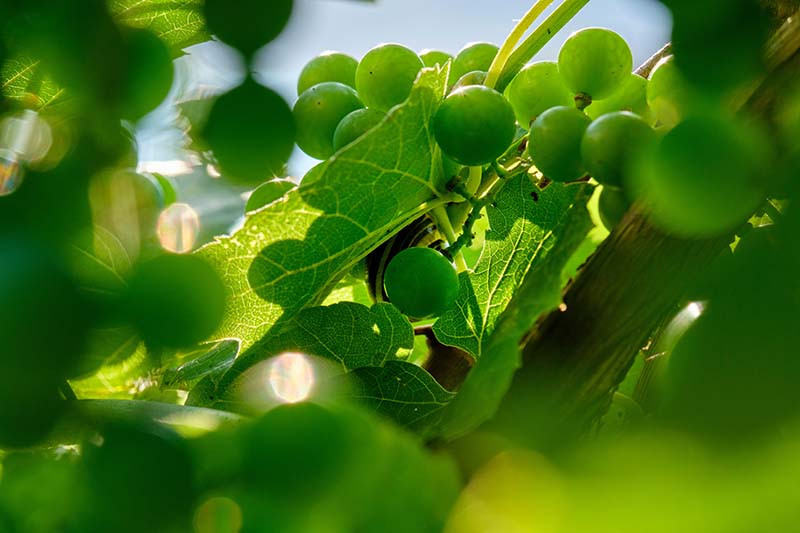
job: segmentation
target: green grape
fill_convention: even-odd
[[[505,99],[499,92],[484,86],[468,86],[452,92],[441,104],[434,117],[434,131],[437,142],[447,156],[464,165],[473,166],[490,163],[504,153],[513,140],[515,130],[513,110]]]
[[[253,191],[247,201],[245,211],[250,212],[265,206],[284,196],[289,191],[296,187],[295,183],[288,179],[273,179],[262,184]]]
[[[354,111],[345,116],[336,127],[333,139],[333,145],[335,152],[359,138],[371,129],[378,125],[384,118],[385,114],[374,109],[366,108],[362,108]]]
[[[277,37],[288,23],[292,12],[293,0],[239,0],[232,2],[225,0],[204,0],[204,15],[208,29],[221,40],[249,56],[264,45]]]
[[[221,96],[214,102],[201,135],[213,152],[223,176],[233,181],[245,183],[257,183],[282,172],[291,154],[294,144],[296,128],[291,110],[286,102],[277,93],[248,79],[240,86]]]
[[[467,45],[459,51],[452,63],[449,78],[451,85],[469,72],[476,71],[482,71],[487,72],[499,50],[497,46],[491,43],[483,42],[475,42]]]
[[[517,121],[522,128],[528,129],[533,121],[543,112],[553,107],[560,106],[571,106],[574,102],[572,93],[567,88],[558,70],[558,65],[551,61],[539,61],[525,66],[514,78],[505,90],[505,95],[514,110]]]
[[[115,422],[101,430],[102,444],[96,445],[87,443],[84,447],[84,470],[91,507],[83,510],[85,515],[81,517],[93,526],[92,531],[138,532],[143,531],[186,531],[190,524],[196,495],[194,483],[194,467],[187,446],[178,435],[161,426],[137,425],[130,423]]]
[[[583,164],[588,173],[602,184],[614,187],[621,187],[624,175],[632,158],[640,148],[656,141],[656,133],[641,117],[627,111],[620,111],[604,115],[592,122],[586,130],[582,139],[580,151]]]
[[[459,293],[459,283],[458,276],[452,264],[440,253],[430,248],[414,247],[401,251],[389,263],[384,274],[384,287],[391,303],[408,316],[421,319],[440,315],[454,303]]]
[[[559,70],[567,86],[575,93],[582,93],[590,96],[592,100],[608,98],[621,87],[631,73],[633,60],[631,52],[625,40],[613,31],[602,28],[586,28],[571,35],[564,43],[559,53],[558,62]]]
[[[411,50],[399,44],[382,44],[368,51],[359,64],[356,73],[356,86],[359,96],[368,107],[386,112],[392,107],[405,101],[408,97],[414,82],[419,72],[423,67],[422,60]]]
[[[603,187],[598,198],[598,210],[600,218],[604,226],[610,231],[620,222],[631,205],[629,201],[622,191],[609,187]]]
[[[429,49],[425,49],[420,52],[419,56],[425,67],[434,67],[435,65],[444,66],[449,61],[453,59],[452,55],[442,51]]]
[[[126,44],[125,49],[127,53],[126,70],[126,80],[122,94],[122,117],[134,121],[140,118],[157,107],[167,96],[172,85],[174,70],[169,50],[164,42],[148,29],[126,29],[123,35]]]
[[[326,51],[315,57],[306,64],[300,74],[297,85],[297,94],[299,95],[315,85],[325,82],[338,82],[349,86],[355,89],[355,78],[358,62],[353,57],[339,52],[331,51]]]
[[[713,237],[732,230],[745,222],[763,200],[765,184],[761,178],[770,160],[770,149],[761,130],[754,124],[741,124],[723,117],[704,116],[686,119],[665,135],[661,141],[638,156],[633,169],[626,176],[626,188],[649,209],[653,222],[665,231],[675,235],[691,238]]]
[[[647,90],[648,80],[637,74],[631,73],[629,79],[623,84],[619,90],[609,97],[605,99],[595,101],[584,110],[590,118],[595,119],[605,114],[619,111],[629,111],[638,115],[649,123],[653,123],[652,114],[647,102]]]
[[[225,288],[213,268],[197,256],[164,254],[154,259],[138,265],[130,281],[124,303],[126,311],[146,341],[156,346],[177,347],[186,347],[202,341],[214,331],[221,322],[225,306]]]
[[[487,74],[485,71],[472,71],[465,74],[459,78],[457,82],[452,86],[451,91],[454,91],[460,88],[469,86],[474,85],[483,85],[485,82]]]
[[[651,74],[646,93],[648,105],[661,125],[670,128],[674,126],[693,111],[701,107],[700,98],[691,87],[680,72],[675,64],[673,57],[669,56],[658,63]]]
[[[298,129],[297,134],[297,144],[305,153],[318,159],[326,159],[334,153],[334,136],[336,128],[342,119],[353,111],[364,107],[355,90],[348,86],[337,82],[325,82],[314,86],[301,94],[294,106],[293,112]]]
[[[583,135],[591,121],[583,112],[573,107],[560,106],[549,109],[542,114],[532,123],[528,145],[528,151],[536,167],[548,178],[555,181],[564,182],[575,180],[583,177],[586,173],[581,161],[580,148]]]

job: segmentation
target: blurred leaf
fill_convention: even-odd
[[[18,55],[7,60],[0,70],[0,78],[2,82],[0,86],[0,92],[9,99],[18,101],[26,107],[40,112],[57,113],[66,112],[70,102],[66,91],[55,83],[51,78],[42,72],[39,61],[24,55]]]
[[[554,309],[562,302],[562,273],[570,258],[585,238],[592,225],[586,206],[592,192],[591,186],[571,186],[572,206],[564,211],[542,244],[542,253],[537,254],[521,285],[498,320],[492,333],[482,338],[481,353],[487,355],[478,359],[455,398],[442,413],[441,432],[447,437],[456,437],[477,426],[493,415],[510,384],[512,376],[521,363],[519,343],[524,334],[532,328],[541,315]]]
[[[181,56],[181,50],[195,44],[209,40],[211,36],[207,33],[202,13],[202,0],[109,0],[109,9],[116,20],[121,23],[136,27],[146,28],[152,31],[167,43],[171,47],[173,56]]]
[[[485,243],[481,256],[472,272],[460,274],[461,288],[455,307],[441,316],[433,326],[437,339],[444,344],[461,348],[478,359],[483,353],[484,343],[493,332],[498,319],[506,308],[531,267],[554,246],[557,240],[554,230],[561,221],[570,204],[575,200],[578,188],[554,182],[540,192],[524,171],[511,178],[496,197],[495,205],[487,207],[490,229],[486,231]],[[534,202],[533,194],[539,197]]]
[[[73,245],[73,271],[80,282],[81,289],[91,293],[118,294],[127,287],[126,277],[130,272],[132,265],[131,258],[123,245],[115,235],[101,226],[95,226],[92,232],[84,238],[83,242]]]
[[[425,203],[437,197],[445,179],[432,133],[427,126],[443,92],[445,73],[430,69],[421,74],[407,102],[395,108],[381,124],[361,139],[311,170],[298,189],[291,191],[286,197],[247,217],[244,227],[229,237],[222,237],[196,252],[216,267],[229,290],[229,307],[222,325],[213,338],[238,338],[245,350],[278,322],[288,320],[303,308],[321,302],[340,278],[360,259],[402,227],[428,209]]]
[[[377,412],[392,419],[399,424],[425,436],[439,419],[441,410],[451,401],[455,394],[446,390],[424,369],[414,364],[402,361],[389,361],[382,367],[366,367],[358,369],[349,374],[357,383],[351,397],[364,402]]]
[[[309,308],[302,311],[292,320],[284,325],[276,335],[269,335],[251,347],[238,358],[231,369],[221,379],[218,386],[214,386],[214,379],[203,381],[192,394],[191,400],[194,405],[213,405],[216,399],[223,399],[235,390],[237,378],[259,362],[286,352],[297,352],[329,359],[340,363],[344,371],[370,366],[382,366],[387,362],[409,354],[413,347],[413,330],[407,319],[392,305],[383,303],[375,304],[371,308],[351,302],[342,302],[330,306]]]

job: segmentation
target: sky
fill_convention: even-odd
[[[292,106],[296,98],[296,80],[305,63],[324,50],[338,50],[359,58],[376,44],[396,42],[418,51],[427,48],[440,49],[454,54],[468,42],[485,41],[501,44],[518,19],[532,5],[530,0],[377,0],[373,2],[338,0],[296,0],[292,19],[282,35],[259,52],[252,66],[256,79],[282,94]],[[220,93],[238,84],[246,72],[244,62],[238,54],[221,43],[211,42],[189,47],[186,55],[176,61],[176,79],[169,97],[162,105],[137,125],[141,161],[160,161],[181,159],[181,136],[174,126],[175,111],[172,104],[183,99]],[[612,29],[626,39],[632,49],[635,65],[640,64],[669,40],[671,21],[668,11],[656,0],[591,0],[575,18],[548,43],[535,59],[555,59],[562,42],[573,32],[584,27],[599,26]],[[297,150],[290,163],[290,174],[301,175],[315,162]]]

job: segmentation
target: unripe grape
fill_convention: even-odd
[[[483,71],[472,71],[465,74],[452,86],[451,91],[454,91],[460,88],[469,86],[474,85],[483,85],[486,79],[487,73]]]
[[[297,144],[307,154],[318,159],[326,159],[334,153],[334,133],[341,120],[350,113],[364,107],[357,94],[351,87],[337,82],[324,82],[313,87],[302,93],[295,104],[293,112],[298,127]]]
[[[625,81],[618,91],[606,99],[600,100],[596,100],[584,110],[590,118],[595,119],[605,114],[619,111],[629,111],[643,118],[647,123],[653,123],[652,113],[647,102],[647,90],[648,80],[637,74],[631,73],[627,81]]]
[[[348,55],[338,52],[330,51],[326,51],[315,57],[306,64],[300,74],[297,85],[297,94],[299,95],[315,85],[325,82],[338,82],[349,86],[355,89],[355,75],[358,63],[355,59]]]
[[[598,213],[604,226],[610,231],[620,222],[630,207],[630,202],[622,191],[608,187],[603,187],[598,198]]]
[[[590,96],[592,100],[608,98],[621,86],[631,73],[633,61],[631,51],[623,38],[611,30],[600,28],[586,28],[571,35],[564,43],[559,53],[558,62],[559,70],[569,88],[575,93],[582,93]]]
[[[580,149],[582,138],[591,121],[583,112],[573,107],[559,106],[544,112],[534,121],[531,127],[528,145],[528,151],[536,167],[547,177],[555,181],[563,182],[575,180],[584,176],[586,172],[581,162]]]
[[[539,61],[525,66],[514,78],[505,90],[505,94],[513,109],[518,123],[523,129],[529,129],[531,123],[543,112],[553,107],[573,105],[573,95],[566,86],[558,70],[558,65],[551,61]]]
[[[356,73],[356,86],[359,96],[368,107],[386,112],[392,107],[405,101],[408,97],[414,82],[419,72],[423,67],[422,60],[411,50],[398,44],[382,44],[368,51],[359,64]]]
[[[434,117],[434,130],[437,142],[445,154],[461,164],[472,166],[487,164],[503,154],[513,140],[515,131],[513,111],[507,101],[499,92],[484,86],[467,86],[451,93],[441,104]]]
[[[337,126],[334,133],[333,144],[334,150],[337,151],[359,138],[382,121],[386,114],[374,109],[365,108],[353,111],[343,118]]]
[[[247,183],[260,182],[267,178],[281,173],[292,152],[295,136],[295,125],[289,105],[275,92],[248,79],[243,84],[218,98],[211,108],[202,136],[212,150],[224,177],[235,181]]]
[[[452,55],[442,51],[429,49],[425,49],[420,52],[419,56],[425,67],[434,67],[435,65],[444,66],[449,61],[453,59]]]
[[[581,145],[581,159],[587,172],[600,183],[614,187],[621,187],[624,175],[632,158],[640,148],[655,141],[656,135],[653,129],[639,116],[626,111],[621,111],[604,115],[591,123],[584,133]]]
[[[452,264],[440,253],[430,248],[414,247],[401,251],[389,262],[384,275],[384,287],[391,302],[403,313],[414,318],[425,318],[439,315],[452,305],[458,296],[459,288],[458,276]]]
[[[482,71],[487,72],[499,50],[497,46],[491,43],[483,42],[475,42],[467,45],[459,51],[452,63],[449,79],[451,85],[469,72],[476,71]]]
[[[655,67],[650,77],[646,90],[647,102],[659,124],[667,128],[671,128],[695,110],[702,110],[702,98],[689,84],[678,69],[672,56],[661,60]]]

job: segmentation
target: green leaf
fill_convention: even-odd
[[[412,325],[393,305],[383,303],[375,304],[371,308],[355,303],[343,302],[330,306],[314,307],[303,310],[292,320],[284,325],[277,334],[267,336],[240,356],[229,371],[224,375],[217,386],[207,380],[198,385],[198,391],[192,393],[192,402],[197,405],[213,405],[216,400],[228,398],[237,388],[237,379],[258,363],[285,352],[298,352],[338,362],[344,371],[370,366],[382,366],[388,361],[408,356],[413,348],[414,337]]]
[[[426,370],[414,364],[402,361],[389,361],[382,367],[368,367],[357,369],[346,376],[354,379],[352,397],[365,403],[375,411],[392,419],[397,423],[425,436],[438,421],[442,410],[456,395],[444,389]]]
[[[382,123],[362,138],[311,170],[300,185],[283,199],[248,216],[242,228],[231,236],[218,239],[197,252],[217,269],[229,291],[229,306],[222,324],[213,339],[237,338],[245,350],[280,321],[287,321],[302,309],[322,302],[339,279],[359,260],[411,221],[434,206],[446,179],[437,147],[430,128],[431,118],[443,94],[446,72],[428,69],[422,71],[407,102],[393,109]]]
[[[161,377],[161,388],[173,388],[185,390],[190,389],[202,379],[210,375],[218,375],[225,372],[232,366],[238,351],[238,345],[236,341],[226,340],[207,345],[203,345],[199,349],[184,355],[182,359],[189,361],[173,369],[167,369]]]
[[[179,56],[181,50],[195,44],[210,40],[210,36],[206,30],[202,9],[203,0],[109,0],[109,10],[117,21],[130,26],[149,29],[161,38],[171,47],[174,56]]]
[[[562,301],[562,273],[570,258],[583,241],[593,224],[585,207],[592,191],[590,185],[578,186],[569,186],[575,196],[571,207],[564,213],[558,226],[553,229],[548,243],[536,257],[522,284],[498,320],[492,333],[483,338],[481,349],[484,356],[479,358],[454,399],[442,413],[442,421],[439,429],[445,438],[455,438],[474,428],[492,416],[509,387],[513,374],[520,364],[520,340],[533,327],[540,316],[558,307]]]
[[[490,230],[486,231],[484,248],[473,272],[460,274],[461,289],[456,305],[434,324],[434,333],[440,342],[463,349],[478,359],[482,356],[485,341],[493,332],[498,319],[506,308],[533,264],[553,247],[557,240],[554,230],[575,198],[577,188],[554,182],[540,192],[524,171],[513,176],[498,194],[494,205],[487,207]],[[539,197],[534,201],[533,192]]]

